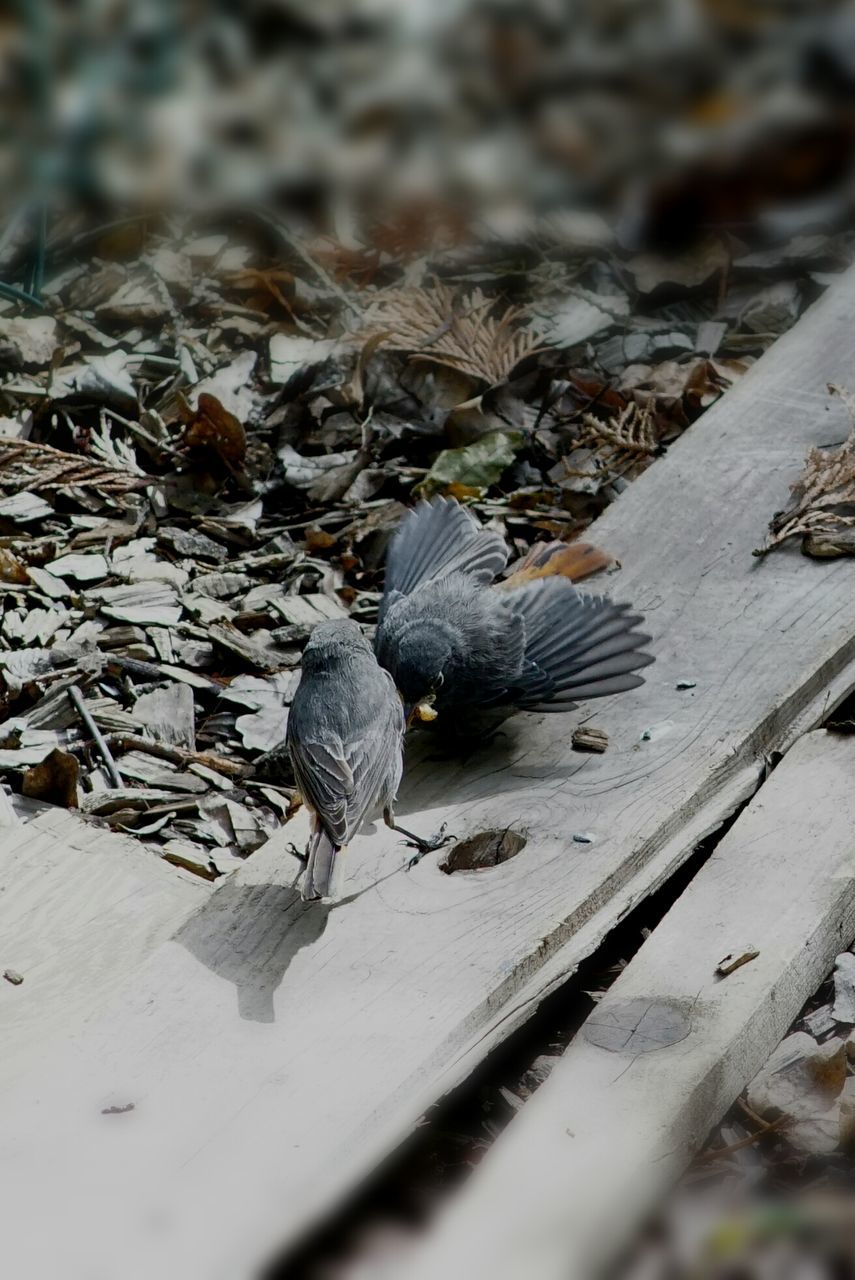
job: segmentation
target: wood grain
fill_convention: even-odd
[[[0,1089],[49,1055],[111,998],[144,959],[173,933],[210,892],[196,877],[180,875],[131,839],[91,826],[64,809],[17,801],[28,821],[19,823],[9,808],[0,835],[0,971],[9,966],[24,975],[24,984],[14,989],[0,983],[0,1025],[2,1029]]]
[[[479,1166],[420,1255],[404,1272],[404,1280],[445,1280],[450,1275],[485,1275],[494,1280],[561,1280],[599,1275],[699,1148],[707,1134],[771,1054],[802,1007],[855,936],[855,740],[818,731],[799,741],[717,847],[712,857],[599,1004],[545,1084],[517,1116]],[[724,956],[755,956],[724,978],[715,972]]]
[[[97,1242],[107,1274],[134,1280],[137,1274],[241,1280],[269,1250],[294,1238],[408,1133],[423,1111],[577,965],[615,921],[673,870],[757,785],[768,753],[784,750],[855,682],[855,561],[813,562],[790,550],[753,560],[769,516],[783,505],[809,445],[843,438],[843,408],[826,396],[825,385],[850,377],[855,275],[849,274],[589,530],[591,539],[617,553],[624,566],[611,588],[646,612],[657,659],[642,689],[564,716],[517,716],[507,734],[462,765],[414,758],[398,808],[405,825],[426,834],[445,820],[459,837],[508,825],[528,838],[522,853],[493,869],[445,876],[431,857],[405,874],[406,849],[382,830],[356,839],[345,858],[344,900],[334,906],[299,903],[292,885],[299,868],[280,840],[255,854],[175,936],[142,965],[106,1012],[41,1072],[0,1100],[0,1133],[18,1130],[21,1143],[0,1142],[0,1180],[16,1184],[17,1221],[61,1209],[63,1221],[40,1246],[60,1251],[64,1276],[74,1280]],[[608,732],[610,749],[599,757],[572,752],[570,735],[583,718]],[[51,1175],[29,1201],[19,1165],[22,1150]],[[104,1120],[103,1099],[137,1103],[134,1113]],[[299,842],[306,833],[302,817],[284,833]],[[594,843],[575,843],[573,833],[592,833]],[[689,692],[675,689],[685,677],[698,682]]]

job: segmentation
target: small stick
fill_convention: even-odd
[[[68,697],[90,734],[103,760],[111,781],[115,787],[122,787],[124,783],[106,741],[87,708],[80,689],[76,686],[70,686],[67,691]]]
[[[247,765],[233,761],[212,753],[199,752],[176,746],[164,744],[141,736],[119,733],[109,734],[108,742],[124,751],[138,750],[179,765],[184,765],[192,763],[200,764],[231,778],[238,779],[244,778],[250,770]]]
[[[106,666],[108,670],[112,668],[121,673],[126,673],[130,676],[135,676],[142,680],[153,680],[176,679],[170,672],[166,671],[156,664],[109,652],[104,655]],[[218,694],[222,692],[223,686],[207,676],[202,676],[212,691]]]
[[[703,1153],[699,1158],[699,1162],[706,1163],[737,1152],[753,1145],[768,1134],[779,1132],[787,1127],[791,1122],[788,1116],[781,1116],[771,1122],[761,1122],[763,1127],[740,1140],[726,1146]]]

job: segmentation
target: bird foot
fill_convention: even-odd
[[[453,834],[446,835],[447,823],[443,823],[436,835],[432,838],[424,839],[415,836],[403,842],[419,851],[409,860],[406,867],[408,871],[417,865],[426,854],[435,851],[456,838]]]
[[[300,850],[293,842],[289,842],[286,846],[286,852],[290,853],[304,865],[308,864],[308,852],[304,850]]]

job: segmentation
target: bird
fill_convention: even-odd
[[[636,628],[644,619],[627,604],[579,592],[573,581],[613,562],[610,556],[589,544],[537,543],[514,575],[496,584],[508,561],[509,549],[500,532],[483,528],[455,499],[421,500],[403,519],[391,540],[375,639],[377,660],[391,675],[402,698],[406,723],[479,707],[504,706],[539,712],[567,712],[583,700],[624,692],[644,683],[638,671],[654,660],[642,647],[651,638]]]
[[[344,850],[375,810],[382,809],[386,824],[420,844],[419,839],[395,824],[393,806],[402,774],[405,724],[401,699],[389,674],[378,664],[369,642],[356,621],[345,618],[321,623],[314,628],[304,651],[301,678],[291,706],[286,729],[286,742],[299,792],[311,815],[311,831],[301,892],[304,901],[330,896],[333,869],[338,853]]]

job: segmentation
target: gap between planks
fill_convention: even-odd
[[[855,274],[849,273],[589,531],[626,566],[609,585],[646,612],[657,658],[642,689],[569,716],[516,716],[505,739],[461,766],[421,760],[409,770],[399,809],[410,827],[428,833],[445,820],[458,836],[509,824],[529,839],[520,855],[489,872],[443,876],[430,858],[405,875],[406,852],[390,834],[359,838],[346,856],[345,901],[335,906],[300,903],[294,884],[299,868],[283,847],[306,830],[300,818],[213,893],[204,907],[137,969],[105,1012],[0,1102],[0,1186],[17,1208],[12,1221],[45,1252],[44,1274],[90,1275],[95,1251],[107,1276],[193,1275],[194,1280],[243,1280],[272,1248],[295,1239],[412,1129],[422,1112],[594,947],[601,936],[690,853],[697,842],[751,791],[770,752],[782,750],[849,688],[855,644],[855,561],[811,562],[788,550],[758,562],[750,555],[801,469],[807,448],[845,430],[842,405],[811,416],[800,407],[799,392],[821,396],[826,382],[847,380],[855,306]],[[609,732],[610,750],[597,758],[572,753],[569,737],[582,715]],[[105,1121],[102,1106],[132,1102],[134,1112]],[[48,1240],[31,1225],[47,1214],[57,1223]],[[23,1173],[34,1165],[44,1172],[32,1188]],[[698,682],[688,694],[674,688],[687,675]],[[593,845],[571,842],[579,831],[594,832]]]
[[[855,739],[819,732],[803,737],[760,790],[687,889],[606,994],[535,1097],[521,1109],[450,1206],[417,1258],[401,1270],[403,1280],[443,1280],[450,1275],[490,1276],[491,1280],[589,1280],[609,1265],[767,1059],[855,933]],[[611,1047],[601,1047],[603,1035],[633,1025],[642,1006],[652,1029],[676,1015],[678,1041],[643,1053],[614,1034]],[[760,954],[726,978],[716,977],[716,967],[727,954],[738,956],[753,949]]]

